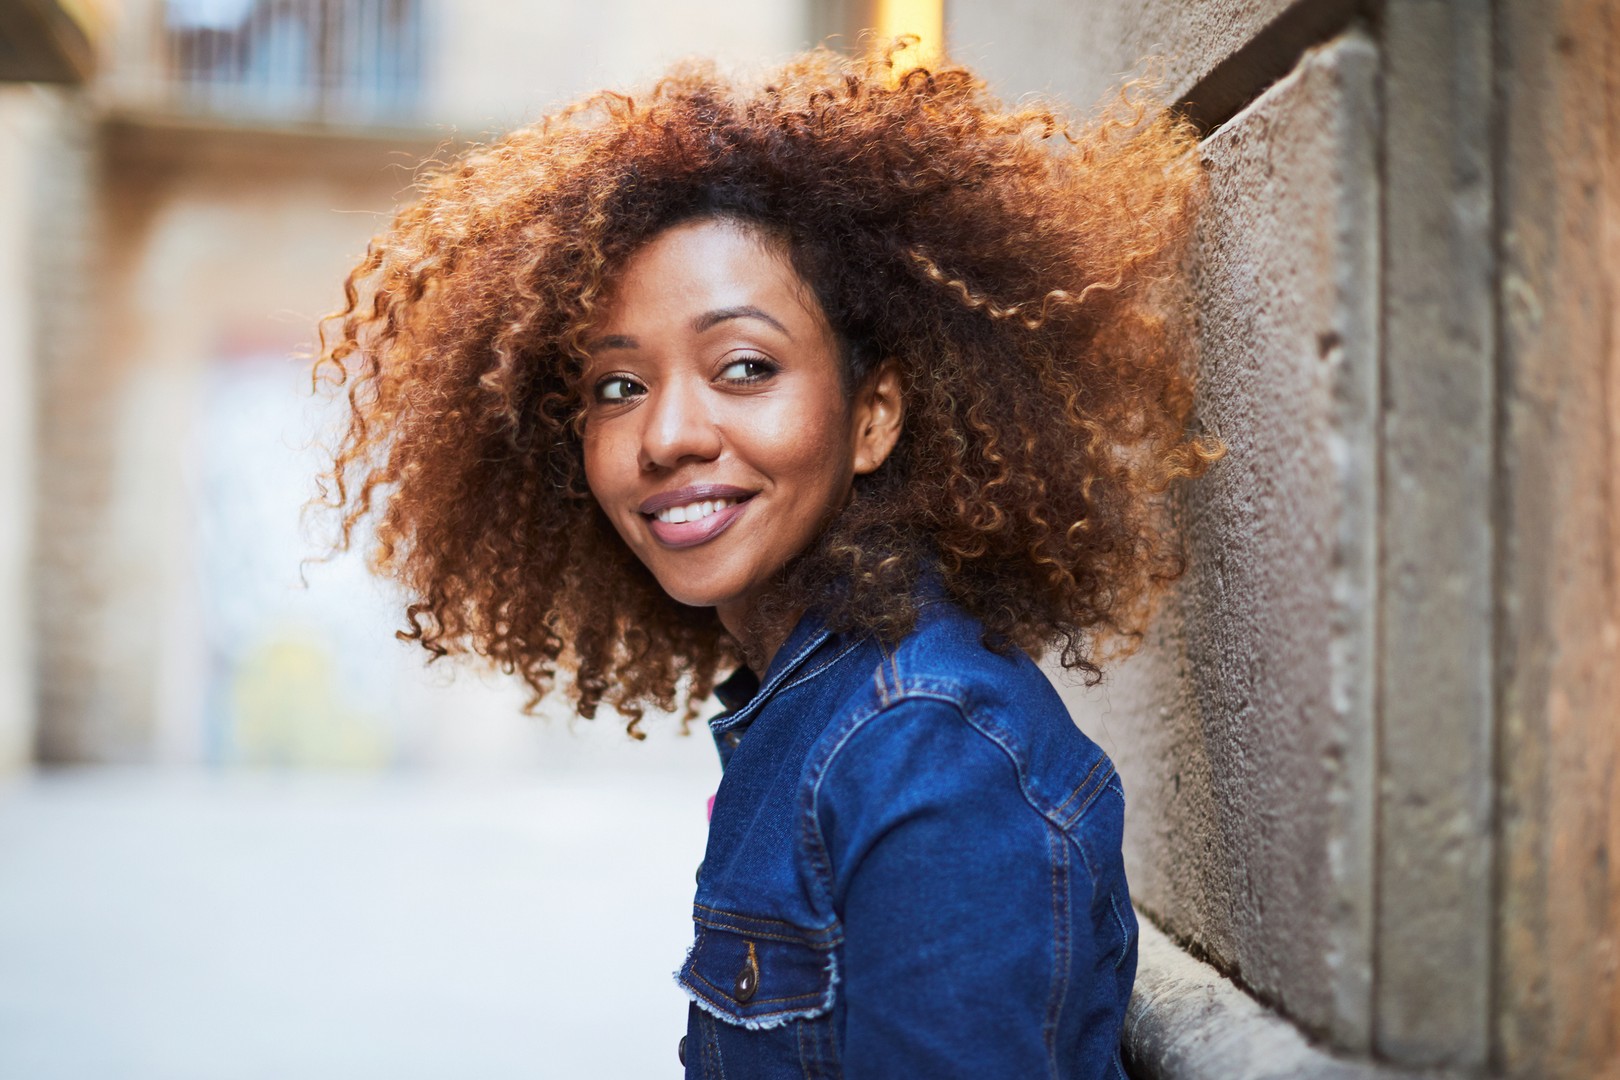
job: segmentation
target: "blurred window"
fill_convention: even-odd
[[[171,109],[253,121],[316,122],[352,125],[397,123],[410,120],[416,114],[422,73],[422,21],[420,0],[166,0],[162,8],[161,47]]]

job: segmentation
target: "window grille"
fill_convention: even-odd
[[[422,0],[160,0],[151,11],[149,39],[143,56],[125,55],[136,71],[123,71],[117,96],[125,104],[241,122],[353,125],[405,123],[416,117],[423,65]]]

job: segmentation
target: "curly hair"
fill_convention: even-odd
[[[814,608],[835,628],[899,638],[915,623],[917,580],[928,574],[982,623],[991,647],[1060,652],[1061,664],[1100,679],[1099,663],[1139,639],[1156,594],[1183,570],[1162,497],[1175,479],[1200,475],[1221,448],[1188,432],[1193,393],[1184,258],[1203,183],[1192,127],[1130,87],[1083,125],[1043,105],[1003,107],[969,71],[953,66],[897,71],[891,54],[857,61],[816,50],[755,84],[728,81],[704,64],[678,66],[641,97],[605,91],[424,173],[418,191],[346,278],[344,307],[323,321],[314,381],[347,398],[347,422],[322,478],[320,502],[336,513],[341,551],[365,522],[376,530],[371,567],[402,582],[410,596],[402,636],[434,654],[478,654],[529,685],[531,707],[560,686],[588,718],[604,703],[625,715],[634,736],[645,706],[693,711],[743,651],[711,611],[683,607],[665,595],[591,498],[583,479],[581,377],[588,334],[618,267],[665,227],[701,216],[729,217],[781,240],[838,336],[850,386],[884,359],[899,365],[906,413],[901,442],[815,542],[780,574],[764,607],[779,614]]]

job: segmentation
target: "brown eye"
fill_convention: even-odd
[[[595,400],[604,403],[621,402],[645,393],[645,387],[634,380],[624,376],[615,375],[604,378],[595,384],[594,389]]]
[[[763,357],[744,357],[728,363],[721,373],[721,378],[732,383],[750,383],[762,381],[775,374],[778,370],[776,365]]]

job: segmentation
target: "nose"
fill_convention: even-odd
[[[670,469],[687,462],[712,460],[719,455],[721,448],[720,430],[708,407],[700,380],[673,380],[657,388],[640,411],[643,415],[639,457],[642,471]]]

